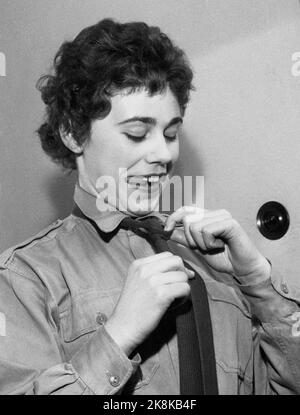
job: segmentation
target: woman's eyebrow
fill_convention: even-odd
[[[123,125],[128,123],[137,122],[141,122],[145,124],[154,125],[158,124],[157,123],[157,121],[155,118],[149,117],[140,117],[136,116],[125,120],[118,123],[116,124],[119,125]],[[180,117],[175,117],[170,121],[166,127],[166,128],[170,128],[169,127],[179,123],[183,123],[183,119]]]
[[[125,120],[118,123],[117,124],[117,125],[121,125],[133,122],[141,122],[146,124],[155,125],[156,125],[156,120],[154,118],[150,117],[140,117],[136,116]]]
[[[179,117],[176,117],[172,119],[168,124],[165,129],[166,129],[172,126],[180,123],[181,125],[183,122],[183,118]]]

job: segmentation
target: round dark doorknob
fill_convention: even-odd
[[[267,238],[267,239],[274,240],[282,238],[286,233],[289,227],[290,221],[289,215],[287,210],[283,205],[275,201],[271,201],[266,203],[259,209],[256,220],[257,220],[257,226],[261,234]]]

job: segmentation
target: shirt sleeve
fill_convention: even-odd
[[[275,287],[274,280],[270,278],[252,285],[240,285],[240,289],[247,299],[250,305],[254,323],[254,357],[255,393],[258,394],[272,393],[277,394],[300,394],[300,310],[297,302],[282,295]]]
[[[140,362],[138,354],[134,359],[130,360],[107,333],[104,326],[100,326],[91,336],[81,349],[68,362],[65,357],[63,347],[60,340],[57,313],[57,309],[48,290],[39,279],[30,278],[5,268],[0,268],[0,394],[46,395],[55,394],[93,394],[110,395],[120,393],[128,380],[137,369]]]

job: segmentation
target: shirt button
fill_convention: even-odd
[[[284,294],[288,294],[289,293],[289,289],[286,283],[282,283],[281,285],[281,289]]]
[[[104,325],[107,321],[107,316],[103,313],[101,313],[99,312],[96,317],[96,320],[97,324],[102,325]]]
[[[120,377],[115,375],[115,376],[113,375],[109,377],[109,381],[112,386],[115,387],[119,386],[121,382],[120,381]]]

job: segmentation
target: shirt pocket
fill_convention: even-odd
[[[105,324],[106,320],[110,317],[115,307],[121,292],[120,289],[113,289],[104,291],[97,289],[83,291],[72,298],[69,307],[60,314],[60,318],[61,336],[63,341],[66,357],[69,361],[75,353],[84,345],[99,327],[100,325]],[[137,370],[128,383],[128,390],[133,390],[149,384],[159,366],[159,359],[157,353],[148,356],[144,360],[142,352],[142,361]],[[146,344],[147,349],[147,341],[145,344],[141,345],[140,350],[144,350]]]
[[[219,395],[249,395],[253,394],[253,379],[252,375],[248,376],[247,371],[241,366],[233,367],[229,367],[221,361],[217,359],[217,373],[219,388]]]
[[[253,352],[252,329],[252,324],[250,316],[246,315],[243,310],[234,303],[215,298],[211,305],[212,313],[214,317],[212,320],[217,368],[218,381],[219,385],[219,393],[223,395],[253,394]]]
[[[120,290],[116,289],[105,291],[95,289],[82,292],[78,294],[71,299],[69,307],[64,311],[60,315],[61,334],[65,343],[77,342],[80,338],[97,330],[100,324],[104,324],[107,318],[109,318],[113,311],[120,294]],[[102,319],[98,318],[102,315]]]

